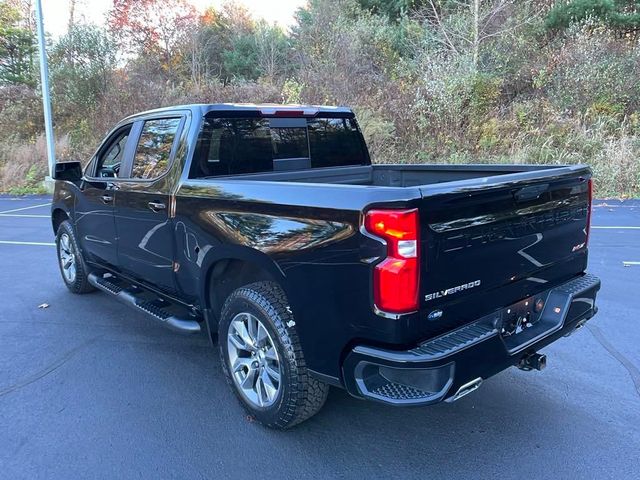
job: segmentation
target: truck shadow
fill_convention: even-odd
[[[609,426],[575,410],[569,402],[562,402],[562,397],[556,399],[537,382],[528,383],[527,373],[508,371],[486,382],[481,389],[456,403],[414,408],[398,408],[357,400],[341,390],[333,390],[325,407],[318,416],[283,434],[267,434],[284,449],[294,436],[305,442],[306,453],[324,466],[326,476],[339,477],[355,475],[359,477],[484,478],[495,475],[505,478],[506,467],[517,464],[516,472],[530,472],[536,476],[549,476],[547,458],[557,465],[558,455],[572,459],[565,463],[566,472],[557,474],[559,479],[575,474],[573,463],[583,455],[585,442],[606,444],[605,435],[610,438]]]
[[[569,395],[571,379],[565,384],[553,385],[558,379],[542,377],[552,372],[528,373],[510,369],[486,381],[478,391],[454,403],[414,408],[398,408],[356,399],[339,389],[332,389],[326,404],[318,415],[285,432],[270,430],[259,425],[244,413],[223,377],[216,347],[210,349],[204,336],[182,338],[178,341],[158,331],[156,339],[145,346],[150,350],[172,358],[185,374],[173,379],[172,389],[199,401],[190,405],[190,418],[169,418],[165,420],[186,434],[206,439],[218,445],[209,452],[222,462],[236,455],[234,451],[250,437],[253,450],[246,469],[259,473],[265,462],[286,478],[394,478],[465,477],[484,478],[495,475],[505,478],[505,466],[517,464],[516,473],[529,472],[533,477],[550,476],[549,465],[560,466],[556,478],[575,476],[581,459],[586,455],[585,444],[590,444],[589,450],[612,450],[611,440],[622,434],[594,412]],[[163,377],[167,372],[161,367],[156,373]]]

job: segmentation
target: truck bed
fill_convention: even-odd
[[[238,176],[231,176],[226,178],[242,178],[248,180],[354,185],[388,187],[412,187],[499,176],[511,174],[533,172],[537,176],[544,171],[557,170],[568,167],[549,165],[493,165],[463,164],[459,165],[425,164],[416,165],[408,164],[373,164],[375,165],[320,168],[315,169],[249,174]]]

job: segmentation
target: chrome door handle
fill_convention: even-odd
[[[101,198],[102,202],[106,204],[107,203],[111,203],[113,200],[113,196],[112,196],[105,194],[101,196]]]
[[[152,202],[154,201],[150,202],[149,201],[148,205],[151,210],[155,212],[166,209],[166,205],[164,203],[156,202]]]

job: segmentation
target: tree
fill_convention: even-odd
[[[201,15],[191,31],[188,44],[189,50],[187,57],[191,74],[192,81],[197,84],[204,79],[214,77],[226,82],[235,78],[251,80],[257,79],[260,73],[255,38],[255,24],[245,7],[232,3],[226,3],[220,11],[210,7]]]
[[[116,62],[114,46],[104,30],[92,25],[77,24],[55,44],[51,52],[52,87],[55,101],[68,107],[93,108],[107,90]]]
[[[108,12],[108,22],[111,33],[119,42],[122,49],[127,53],[155,57],[164,71],[172,72],[180,62],[180,58],[176,58],[176,54],[181,50],[187,32],[196,21],[196,14],[192,5],[185,0],[114,0],[112,9]]]
[[[222,77],[224,68],[223,52],[230,47],[230,31],[227,19],[210,6],[200,17],[190,32],[188,45],[188,51],[185,57],[187,59],[192,83],[198,85],[205,79],[215,77]]]
[[[35,71],[34,60],[36,49],[36,40],[33,31],[23,26],[25,20],[19,9],[3,0],[0,4],[0,84],[21,84],[35,86]]]
[[[428,5],[424,13],[424,18],[439,33],[433,38],[449,51],[457,55],[470,53],[474,71],[478,71],[480,66],[480,57],[483,46],[493,40],[515,34],[519,29],[536,21],[539,13],[531,7],[533,3],[529,0],[428,0]]]
[[[244,6],[230,2],[224,4],[221,13],[228,28],[228,43],[222,54],[223,62],[223,71],[222,76],[225,81],[230,79],[237,78],[248,80],[254,80],[258,78],[260,73],[258,67],[258,55],[254,36],[255,28],[255,24],[249,12]]]
[[[237,4],[227,3],[219,10],[210,7],[201,15],[191,29],[186,47],[188,51],[185,56],[192,82],[199,86],[204,79],[215,77],[226,83],[232,79],[255,80],[262,76],[270,81],[285,75],[289,68],[291,51],[291,41],[281,28],[263,21],[254,22],[247,9]]]
[[[249,80],[255,80],[259,77],[258,58],[255,42],[253,34],[236,34],[231,39],[230,48],[222,53],[225,79],[239,78]]]
[[[291,45],[289,39],[280,27],[274,25],[270,25],[264,21],[257,23],[254,35],[254,40],[257,54],[258,68],[260,75],[272,80],[278,76],[286,74],[288,68]]]

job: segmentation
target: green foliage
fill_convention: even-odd
[[[33,32],[22,26],[20,12],[6,1],[1,1],[0,6],[0,85],[35,85],[35,68],[36,40]]]
[[[27,171],[24,182],[22,185],[12,187],[7,191],[12,195],[18,195],[41,194],[47,193],[42,180],[40,171],[37,166],[33,165]]]
[[[302,93],[305,85],[301,83],[294,79],[288,78],[290,79],[286,79],[282,87],[282,97],[283,103],[294,104],[298,104],[302,103]]]
[[[397,19],[405,15],[418,8],[427,2],[424,0],[359,0],[358,2],[362,8],[376,14],[384,15],[392,19]]]
[[[612,103],[605,100],[601,100],[593,103],[587,110],[587,114],[596,117],[606,117],[617,118],[621,117],[624,113],[624,105],[620,104]]]
[[[255,42],[254,37],[250,34],[240,34],[231,39],[230,49],[223,52],[223,67],[229,78],[238,78],[246,80],[254,80],[258,78],[260,73],[257,64],[258,57],[255,47]]]
[[[393,143],[396,135],[394,122],[385,118],[380,114],[366,107],[359,108],[355,105],[354,110],[357,114],[358,124],[362,132],[366,142],[372,155],[380,155],[389,145]]]
[[[594,19],[611,28],[626,31],[640,31],[640,0],[572,0],[567,2],[558,2],[548,13],[545,23],[546,29],[560,30],[565,29],[576,23],[580,23],[589,19]]]
[[[471,85],[470,112],[473,118],[478,119],[487,115],[496,105],[500,95],[500,91],[502,80],[487,74],[478,74],[473,77]]]
[[[76,25],[57,42],[51,52],[51,74],[53,89],[54,101],[57,105],[67,109],[73,108],[77,112],[95,108],[103,93],[107,90],[115,65],[115,47],[104,31],[95,26],[89,25]]]
[[[247,12],[235,6],[218,12],[212,8],[208,9],[200,19],[200,24],[193,33],[188,49],[183,56],[184,62],[188,64],[193,83],[200,83],[215,76],[225,82],[234,81],[252,81],[262,77],[272,80],[279,76],[285,76],[291,68],[291,40],[280,27],[268,24],[264,21],[255,22],[249,17]]]
[[[83,152],[87,150],[87,146],[91,150],[91,146],[87,144],[89,139],[95,136],[91,125],[89,121],[85,116],[76,121],[69,132],[69,143],[72,150],[76,152]]]

